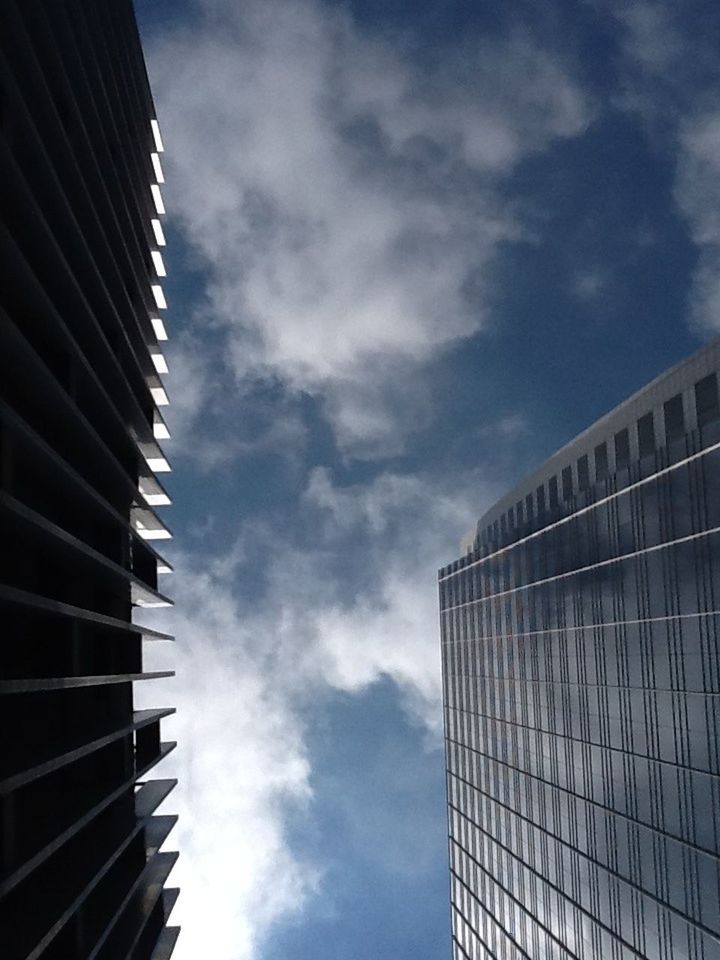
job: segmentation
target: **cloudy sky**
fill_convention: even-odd
[[[182,852],[174,877],[183,890],[175,915],[184,928],[176,959],[261,960],[437,960],[449,951],[443,766],[435,571],[457,555],[461,537],[493,500],[579,430],[720,329],[720,8],[710,2],[364,0],[137,0],[137,10],[165,145],[170,409],[176,610],[167,618],[179,638],[172,649],[152,649],[150,663],[172,661],[178,679],[142,694],[180,708],[166,732],[181,743],[165,770],[182,781],[170,804],[182,817],[173,839]]]

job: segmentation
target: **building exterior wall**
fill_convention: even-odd
[[[465,556],[439,572],[440,587],[454,958],[608,959],[617,958],[716,960],[720,957],[720,666],[718,642],[720,626],[720,346],[715,342],[663,376],[579,436],[484,516]]]
[[[142,960],[169,958],[178,931],[165,925],[177,892],[163,887],[178,854],[159,851],[176,817],[152,815],[175,781],[147,779],[157,762],[175,745],[161,741],[160,723],[173,709],[133,710],[133,684],[159,675],[143,672],[143,644],[173,638],[133,624],[135,607],[168,605],[161,578],[171,568],[154,546],[170,534],[154,508],[170,502],[156,474],[169,468],[157,440],[168,435],[159,406],[167,401],[163,387],[161,257],[160,143],[131,0],[4,0],[0,7],[0,624],[0,954],[4,960],[79,960],[125,957]]]

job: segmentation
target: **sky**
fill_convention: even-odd
[[[143,685],[140,703],[178,706],[164,733],[180,743],[162,771],[181,780],[166,808],[181,814],[169,845],[182,853],[172,878],[183,890],[172,920],[183,925],[176,960],[210,956],[226,960],[432,960],[449,955],[447,858],[436,572],[459,554],[461,539],[493,502],[572,436],[720,330],[720,9],[716,4],[543,0],[477,3],[454,0],[135,0],[164,144],[168,326],[169,443],[174,611],[152,621],[177,635],[175,645],[149,644],[146,663],[177,670],[173,681]]]

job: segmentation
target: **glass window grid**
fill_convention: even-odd
[[[531,540],[480,567],[470,567],[441,585],[449,781],[484,778],[485,805],[452,787],[451,799],[485,828],[489,822],[521,857],[542,867],[564,892],[548,917],[566,916],[581,893],[595,910],[602,910],[614,935],[592,929],[582,956],[614,956],[618,949],[617,935],[636,946],[642,933],[647,956],[672,956],[667,944],[685,945],[690,958],[718,957],[706,932],[718,927],[718,825],[711,814],[720,809],[718,786],[717,711],[718,676],[717,615],[713,614],[719,546],[717,537],[704,537],[647,554],[648,547],[705,531],[717,516],[718,454],[714,452],[617,499],[536,538],[543,545],[533,548]],[[578,856],[593,857],[594,877],[611,873],[618,883],[583,893],[582,872],[575,861],[558,861],[557,844]],[[603,557],[639,550],[645,552],[587,576],[571,572],[581,556]],[[504,815],[521,821],[520,811],[549,839],[531,842],[518,826],[488,813],[487,804],[505,804]],[[543,563],[566,577],[533,587]],[[522,933],[533,950],[538,938]]]
[[[615,457],[616,480],[621,484],[629,482],[628,472],[634,452],[635,436],[640,459],[647,458],[654,452],[661,459],[668,459],[673,462],[684,456],[688,441],[693,445],[703,446],[720,439],[720,401],[718,397],[717,376],[713,373],[697,382],[694,387],[695,423],[699,429],[686,432],[683,397],[680,393],[664,403],[660,411],[665,435],[658,435],[655,428],[656,420],[654,411],[650,411],[630,427],[623,428],[611,439]],[[603,441],[594,447],[595,475],[596,484],[606,479],[610,472],[607,442]],[[567,489],[563,490],[562,502],[558,495],[558,479],[555,475],[547,480],[551,505],[556,509],[572,498]],[[481,532],[480,542],[484,548],[493,549],[498,537],[497,521]],[[588,485],[584,476],[588,457],[587,453],[577,460],[577,494],[582,494]],[[545,508],[545,483],[536,489],[537,513],[542,514]],[[530,518],[535,511],[532,507],[533,495],[527,494],[526,518]],[[508,538],[515,525],[511,521],[504,526],[504,537]],[[568,466],[560,472],[572,480],[572,467]],[[639,467],[640,472],[647,472],[648,468],[641,463]],[[504,516],[509,522],[513,507]]]

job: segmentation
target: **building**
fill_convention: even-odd
[[[454,958],[610,960],[717,960],[720,956],[720,658],[720,404],[718,396],[719,340],[659,377],[572,441],[481,518],[462,558],[439,572],[441,609]]]
[[[170,956],[178,931],[165,925],[177,891],[163,887],[177,854],[159,851],[176,818],[152,815],[175,781],[150,778],[152,769],[174,744],[161,741],[160,724],[172,709],[133,710],[133,684],[151,677],[142,670],[142,645],[172,638],[132,623],[133,607],[167,605],[158,577],[170,571],[154,543],[170,535],[154,508],[170,502],[156,475],[169,468],[157,440],[168,436],[160,409],[167,400],[162,382],[164,326],[160,137],[130,0],[3,0],[0,10],[0,624],[0,954],[4,960],[83,960],[121,958],[161,960]]]

